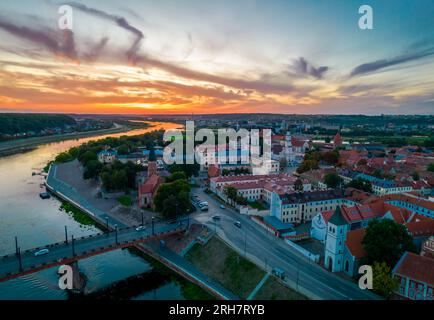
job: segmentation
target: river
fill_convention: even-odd
[[[57,199],[41,200],[38,194],[44,190],[42,184],[45,178],[40,175],[32,175],[33,172],[40,172],[45,165],[59,153],[91,140],[95,140],[107,137],[129,136],[143,134],[154,130],[179,128],[180,124],[153,122],[151,127],[144,129],[137,129],[126,132],[58,142],[42,145],[29,152],[0,158],[0,256],[16,251],[14,237],[18,236],[18,243],[22,250],[64,240],[64,226],[68,226],[68,232],[76,237],[92,234],[98,232],[97,228],[80,225],[67,214],[59,210],[60,204]],[[119,280],[151,270],[151,266],[141,258],[133,255],[126,250],[119,250],[79,261],[80,268],[88,278],[86,292],[93,292]],[[58,288],[57,268],[53,268],[5,282],[0,283],[0,300],[15,299],[35,300],[44,299],[67,299],[66,293]],[[144,292],[134,299],[183,299],[180,287],[177,283],[172,282],[150,292]]]

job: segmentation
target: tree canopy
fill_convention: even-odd
[[[357,178],[349,182],[346,186],[349,187],[357,189],[363,191],[371,193],[373,192],[372,185],[369,181],[366,180],[361,178]]]
[[[66,115],[44,114],[6,114],[0,114],[0,134],[11,134],[27,132],[32,131],[36,132],[40,132],[41,130],[58,127],[63,127],[67,125],[76,125],[76,121],[71,117]]]
[[[165,218],[170,219],[175,218],[184,214],[190,211],[191,207],[191,203],[189,197],[190,187],[188,183],[185,179],[181,179],[173,182],[167,183],[162,184],[158,189],[156,194],[154,198],[154,202],[155,208]]]
[[[341,184],[342,180],[340,176],[338,174],[334,173],[327,173],[324,178],[324,182],[327,186],[329,188],[334,188],[338,187]]]
[[[415,252],[416,249],[411,236],[409,235],[405,226],[398,224],[394,221],[389,219],[383,219],[381,220],[372,220],[369,224],[364,238],[362,243],[367,253],[366,259],[368,264],[372,264],[375,262],[385,262],[389,267],[393,268],[404,252],[408,251]]]
[[[399,285],[396,278],[391,275],[391,268],[384,262],[378,263],[380,262],[375,262],[372,267],[373,275],[373,288],[374,292],[386,298],[390,297],[398,287]]]
[[[199,172],[200,168],[200,165],[195,163],[196,164],[174,164],[169,166],[169,171],[170,173],[179,172],[181,171],[185,173],[188,178],[192,176],[197,176]]]

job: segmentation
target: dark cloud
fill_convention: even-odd
[[[23,26],[19,26],[0,18],[0,28],[17,37],[44,47],[49,51],[53,53],[73,60],[77,60],[77,54],[75,46],[74,35],[72,31],[68,30],[64,30],[61,34],[57,33],[50,29],[40,30]]]
[[[322,79],[324,75],[329,69],[330,68],[326,66],[322,66],[317,68],[311,65],[304,57],[300,57],[299,59],[295,60],[293,64],[290,69],[290,74],[292,75],[305,76],[309,76],[313,77],[317,79]]]
[[[120,27],[130,32],[136,36],[136,38],[131,46],[127,52],[127,57],[130,62],[135,63],[137,53],[140,48],[141,41],[144,39],[144,35],[142,31],[135,27],[130,24],[124,17],[108,13],[99,9],[91,8],[83,4],[72,2],[68,3],[68,5],[81,11],[100,18],[111,21]]]
[[[106,46],[109,40],[109,38],[107,37],[103,37],[100,41],[100,42],[95,45],[88,53],[84,54],[84,57],[87,61],[92,62],[96,61],[99,57],[101,55],[102,51]]]
[[[185,68],[168,62],[164,62],[144,55],[137,56],[137,64],[147,67],[154,67],[168,72],[174,75],[193,80],[202,81],[219,84],[239,89],[245,90],[249,89],[267,93],[285,93],[294,92],[295,88],[292,84],[279,82],[265,81],[261,79],[257,80],[249,80],[232,78],[209,74]]]
[[[378,60],[371,62],[362,64],[354,68],[349,76],[352,77],[362,75],[370,73],[389,67],[413,61],[421,59],[430,56],[434,54],[434,47],[432,46],[427,48],[421,49],[421,45],[420,43],[411,47],[410,52],[391,58]],[[417,51],[411,49],[413,49],[420,49]]]

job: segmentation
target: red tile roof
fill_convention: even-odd
[[[345,242],[346,245],[351,254],[356,258],[359,259],[363,257],[367,254],[362,244],[362,241],[366,233],[366,229],[358,229],[356,230],[352,230],[347,233],[347,238]]]
[[[342,206],[342,214],[346,221],[350,223],[373,218],[380,217],[384,216],[387,212],[390,212],[394,220],[398,223],[403,224],[407,222],[411,215],[410,211],[382,202],[375,202],[370,204],[351,206],[353,207]],[[329,219],[334,211],[326,211],[321,214],[327,223]]]
[[[209,178],[216,177],[218,176],[220,171],[219,172],[219,168],[215,165],[210,165],[208,168],[208,176]]]
[[[161,181],[160,177],[157,175],[152,175],[141,185],[139,187],[139,195],[141,194],[154,193],[158,187]]]
[[[431,286],[434,286],[434,259],[428,258],[429,257],[420,256],[410,252],[406,252],[404,255],[395,267],[392,273],[396,274],[413,279],[414,280],[427,283]]]
[[[405,224],[408,230],[413,237],[430,236],[434,235],[434,219],[427,218],[422,220],[410,222],[406,224]],[[433,268],[433,272],[434,274],[434,270]]]
[[[407,195],[403,194],[392,194],[381,197],[382,200],[387,201],[396,200],[410,203],[419,206],[432,210],[434,210],[434,202],[425,199]]]

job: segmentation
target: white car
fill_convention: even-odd
[[[146,230],[146,226],[140,226],[135,229],[138,233],[139,232]]]
[[[49,253],[49,250],[47,249],[42,249],[38,251],[34,254],[35,257],[45,255]]]
[[[220,205],[221,210],[222,209],[225,209],[225,206],[224,205]]]

